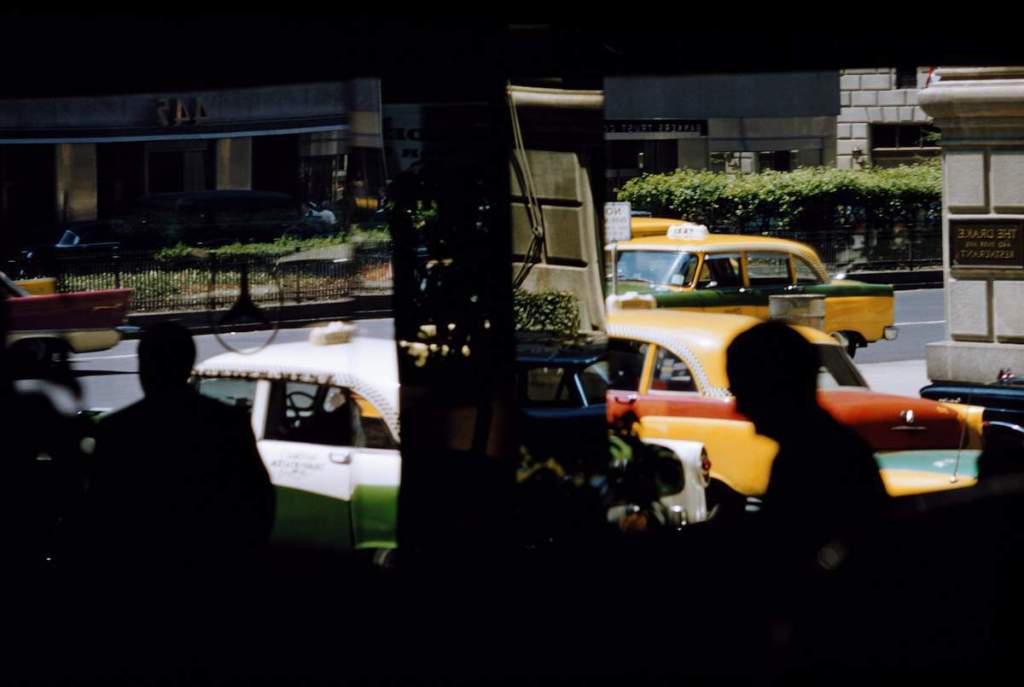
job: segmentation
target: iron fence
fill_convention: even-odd
[[[219,309],[229,307],[240,296],[243,279],[247,281],[250,298],[258,304],[272,305],[335,300],[353,295],[390,293],[392,289],[391,244],[380,242],[285,254],[221,255],[214,254],[167,257],[143,252],[124,252],[103,256],[64,258],[55,261],[45,269],[26,267],[20,270],[24,276],[54,276],[58,292],[88,291],[119,288],[133,288],[132,312],[151,312]]]
[[[810,245],[818,254],[822,261],[830,271],[852,273],[870,271],[905,271],[941,267],[943,258],[942,238],[941,231],[935,227],[876,230],[865,229],[849,230],[841,229],[813,232],[768,231],[764,235],[795,240]]]

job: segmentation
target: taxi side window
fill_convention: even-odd
[[[789,271],[789,255],[781,253],[748,253],[747,260],[748,275],[750,286],[786,285],[791,283]]]
[[[379,409],[368,400],[356,392],[350,391],[351,396],[355,403],[354,410],[358,412],[358,422],[361,429],[361,438],[357,432],[356,443],[357,447],[381,449],[397,449],[398,445]]]
[[[265,436],[270,439],[334,446],[357,446],[362,432],[356,405],[349,390],[341,387],[291,381],[283,381],[273,384],[270,400]]]
[[[691,371],[684,361],[667,349],[659,347],[656,354],[655,363],[651,384],[651,390],[681,392],[688,392],[697,391]]]
[[[720,288],[737,288],[742,286],[740,274],[740,259],[738,254],[706,254],[704,260],[696,287],[701,289]]]
[[[619,390],[638,391],[649,344],[642,342],[618,339],[610,339],[608,346],[608,365],[610,373],[608,388]]]
[[[242,408],[251,413],[256,391],[256,380],[249,379],[200,377],[196,381],[198,393],[232,406]]]
[[[807,285],[820,284],[821,280],[818,275],[803,258],[794,256],[793,261],[796,273],[797,283],[801,285]]]

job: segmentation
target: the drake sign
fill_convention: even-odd
[[[1001,268],[1024,269],[1024,220],[951,220],[949,232],[950,242],[950,262],[952,268]]]

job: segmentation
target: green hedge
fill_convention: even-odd
[[[172,247],[163,249],[157,252],[155,257],[160,260],[169,260],[186,257],[198,257],[214,254],[220,256],[245,256],[254,255],[281,256],[300,251],[322,248],[350,243],[373,243],[390,241],[390,232],[386,229],[381,228],[363,229],[355,225],[350,231],[330,235],[307,238],[301,238],[290,236],[282,236],[271,242],[253,243],[235,243],[215,248],[202,248],[180,243]]]
[[[579,302],[572,293],[548,290],[537,293],[516,289],[513,295],[513,305],[515,330],[525,332],[543,332],[570,337],[577,334],[580,326]]]
[[[649,210],[655,216],[677,217],[706,224],[713,229],[748,233],[766,231],[816,231],[862,226],[872,229],[890,228],[897,224],[921,228],[941,225],[941,162],[937,159],[923,164],[861,170],[842,170],[824,167],[799,169],[789,172],[766,172],[755,174],[730,174],[706,171],[682,170],[667,174],[647,175],[630,180],[618,191],[618,200],[630,202],[635,210]]]

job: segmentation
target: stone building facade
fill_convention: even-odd
[[[939,155],[939,148],[930,127],[931,119],[917,104],[918,90],[924,87],[928,73],[928,67],[906,67],[908,68],[848,69],[839,71],[840,109],[836,126],[836,166],[841,169],[853,169],[871,166],[890,166]]]

